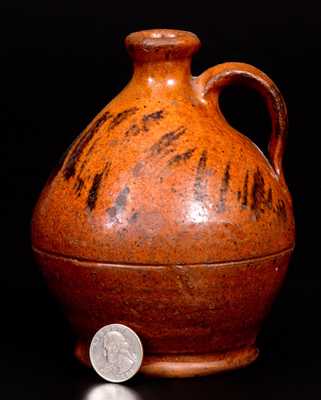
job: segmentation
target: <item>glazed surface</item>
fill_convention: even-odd
[[[133,329],[141,338],[144,348],[147,373],[156,374],[154,367],[158,370],[165,367],[159,365],[159,361],[170,363],[170,355],[179,357],[176,362],[190,364],[183,358],[187,355],[196,355],[189,362],[199,364],[195,371],[207,371],[209,359],[212,363],[211,373],[223,368],[235,368],[239,356],[232,357],[229,363],[224,363],[224,353],[239,349],[250,349],[251,359],[256,359],[255,342],[257,333],[280,287],[286,272],[291,251],[282,252],[274,256],[265,257],[248,262],[175,266],[147,266],[108,264],[102,264],[59,257],[36,251],[36,256],[51,290],[65,309],[66,315],[78,337],[76,356],[89,366],[88,351],[89,343],[95,332],[103,326],[112,323],[121,323]],[[179,374],[186,374],[191,365],[178,365]]]
[[[147,353],[209,353],[252,345],[261,322],[266,314],[280,286],[286,271],[291,251],[286,251],[274,256],[266,257],[249,262],[225,263],[218,265],[208,265],[160,266],[156,267],[131,265],[101,264],[64,258],[36,252],[37,259],[41,264],[47,281],[62,304],[66,306],[72,324],[80,337],[89,338],[101,327],[110,323],[121,323],[130,327],[137,332],[144,341],[144,348]]]
[[[112,102],[108,104],[75,141],[49,180],[35,209],[33,223],[33,244],[35,248],[57,254],[95,261],[146,264],[167,264],[210,263],[259,257],[292,248],[294,240],[294,226],[291,199],[284,181],[277,173],[262,153],[247,137],[236,131],[226,122],[219,109],[217,96],[210,94],[206,100],[200,96],[197,86],[198,79],[190,76],[190,59],[174,59],[168,61],[136,62],[133,78],[127,86]]]

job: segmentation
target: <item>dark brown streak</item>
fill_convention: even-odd
[[[68,159],[64,169],[64,176],[65,180],[69,180],[71,177],[75,175],[76,169],[76,165],[84,149],[90,141],[94,135],[94,131],[92,130],[91,130],[87,132],[89,133],[85,133],[74,148],[73,149]]]
[[[86,132],[82,135],[77,144],[76,144],[71,152],[69,157],[64,168],[64,176],[65,180],[68,180],[75,175],[76,169],[76,165],[82,154],[82,153],[102,124],[112,117],[111,113],[107,110],[103,115],[98,118]]]
[[[103,170],[104,175],[105,177],[108,176],[110,169],[112,164],[111,161],[107,161]]]
[[[218,212],[222,212],[225,211],[225,205],[226,195],[228,190],[230,178],[230,161],[226,166],[222,180],[221,184],[220,193],[220,198],[218,208]]]
[[[207,150],[204,150],[200,156],[197,168],[195,180],[194,185],[194,196],[195,200],[200,201],[202,201],[206,195],[206,180],[204,179],[206,176],[205,171],[206,173],[207,155]]]
[[[197,148],[193,148],[186,151],[184,153],[178,154],[171,158],[168,163],[168,166],[171,166],[179,164],[182,162],[185,162],[192,157],[193,154],[196,149]]]
[[[133,107],[118,113],[112,120],[108,128],[109,131],[113,129],[129,117],[133,115],[138,111],[138,107]]]
[[[247,207],[248,203],[248,186],[249,172],[247,169],[243,185],[242,197],[242,201],[241,204],[243,208]]]
[[[144,115],[143,118],[143,128],[146,133],[149,129],[149,122],[154,121],[160,120],[160,119],[164,118],[164,111],[162,110],[160,110],[147,115]]]
[[[84,185],[84,180],[82,178],[78,177],[77,178],[76,182],[74,186],[76,193],[78,197],[81,195],[81,192]]]
[[[79,169],[78,176],[78,177],[81,176],[82,173],[85,168],[88,161],[88,160],[87,156],[82,163]]]
[[[275,211],[278,217],[284,222],[288,221],[287,220],[287,215],[286,208],[285,204],[283,200],[278,200],[276,206]]]
[[[265,188],[264,177],[258,167],[253,176],[252,198],[252,203],[251,208],[255,213],[257,218],[259,218],[262,212],[263,213],[264,212],[265,198]]]
[[[98,191],[100,186],[103,175],[103,173],[96,173],[94,177],[93,182],[90,188],[87,199],[87,206],[90,211],[92,211],[95,207],[98,195]]]
[[[96,173],[94,177],[93,181],[88,193],[87,202],[87,206],[90,211],[92,211],[95,207],[98,198],[98,194],[99,190],[102,180],[103,177],[108,175],[111,166],[111,162],[107,161],[103,170],[101,173]]]
[[[88,161],[88,157],[92,152],[98,140],[98,138],[97,138],[90,147],[88,151],[87,152],[86,157],[85,157],[83,162],[82,162],[78,172],[78,176],[79,178],[82,174],[82,173],[86,166]]]
[[[153,156],[159,155],[182,135],[186,132],[186,128],[182,127],[180,127],[175,130],[167,133],[162,136],[159,141],[152,146],[151,145],[150,151],[150,155]]]
[[[129,135],[136,136],[140,133],[141,130],[137,124],[135,123],[134,125],[133,123],[125,133],[125,136],[131,136]]]

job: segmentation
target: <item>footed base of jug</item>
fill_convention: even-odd
[[[204,376],[244,367],[255,361],[259,353],[257,347],[249,347],[230,352],[213,354],[185,355],[149,355],[145,356],[140,372],[146,375],[157,377],[180,378],[200,376]]]
[[[155,377],[182,378],[209,375],[245,367],[256,360],[259,354],[258,350],[255,346],[251,346],[223,353],[184,355],[186,354],[151,355],[145,354],[140,372],[145,375]],[[76,358],[86,365],[90,366],[89,354],[88,353],[89,343],[80,341],[76,344],[75,353]]]

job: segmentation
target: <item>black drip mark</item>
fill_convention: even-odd
[[[230,178],[230,161],[226,166],[222,180],[221,185],[220,192],[220,196],[218,208],[218,212],[222,212],[225,211],[225,205],[226,195],[228,190]]]
[[[206,195],[206,179],[205,181],[206,174],[207,154],[207,150],[204,150],[202,153],[198,163],[195,180],[194,185],[194,196],[195,200],[200,201],[202,201]]]
[[[80,196],[82,189],[84,185],[84,180],[82,178],[78,177],[77,178],[77,179],[75,183],[74,188],[78,197]]]
[[[179,154],[176,155],[169,160],[168,165],[169,166],[171,166],[179,164],[182,162],[185,162],[192,157],[193,154],[196,149],[197,148],[192,148],[194,149],[189,149],[183,153]]]
[[[111,164],[110,162],[107,162],[102,172],[98,173],[95,174],[93,181],[88,193],[87,202],[87,206],[90,211],[92,211],[95,207],[98,198],[98,194],[102,179],[104,175],[108,175]]]
[[[248,185],[249,175],[249,171],[247,170],[244,181],[243,186],[242,196],[242,200],[241,204],[243,208],[247,207],[248,203]]]
[[[164,110],[161,110],[157,111],[147,115],[144,115],[143,120],[143,129],[146,133],[149,129],[149,123],[152,121],[156,121],[161,119],[164,118]]]
[[[112,164],[111,161],[107,161],[103,169],[103,171],[102,171],[105,176],[109,176],[108,175]]]
[[[162,136],[158,142],[151,146],[150,150],[150,154],[151,156],[155,156],[160,154],[176,141],[177,139],[185,133],[186,129],[187,128],[181,127],[180,127],[175,130],[167,133]]]
[[[275,211],[278,217],[284,222],[288,221],[287,220],[287,214],[285,204],[283,200],[278,200],[275,209]]]
[[[88,133],[83,136],[73,150],[68,160],[64,169],[64,176],[65,180],[69,180],[71,177],[75,175],[76,169],[76,165],[84,149],[93,137],[94,131],[89,131]]]
[[[271,210],[283,219],[286,219],[286,212],[283,200],[279,200],[277,206],[273,208],[273,192],[271,187],[266,191],[265,186],[264,178],[259,168],[257,168],[253,175],[253,184],[251,194],[252,197],[251,210],[253,210],[257,219],[258,219],[263,212],[267,209]],[[242,200],[241,205],[242,209],[247,208],[248,204],[248,192],[249,172],[247,170],[243,185],[243,191],[238,191],[237,196],[238,200]]]
[[[113,129],[129,117],[135,114],[138,110],[138,108],[137,107],[133,107],[118,113],[112,120],[108,128],[109,131]]]
[[[264,212],[265,198],[265,187],[264,178],[259,169],[258,167],[253,176],[252,198],[252,203],[251,208],[255,213],[257,218],[259,218],[262,212],[263,213]]]
[[[103,173],[96,173],[94,177],[93,182],[90,188],[87,199],[87,206],[91,212],[95,207],[98,195],[98,191],[100,186],[103,175]]]
[[[65,180],[68,180],[75,175],[76,169],[76,165],[82,153],[93,137],[94,135],[102,124],[112,117],[111,112],[107,111],[100,116],[84,134],[80,139],[72,151],[68,159],[64,169],[64,176]]]
[[[107,210],[107,212],[110,218],[113,219],[117,219],[117,216],[122,213],[123,210],[125,209],[127,202],[128,195],[130,191],[130,189],[126,186],[118,195],[115,202],[115,205]]]

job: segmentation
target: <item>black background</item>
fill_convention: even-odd
[[[256,1],[252,3],[212,1],[207,4],[152,1],[143,5],[136,2],[110,3],[106,1],[97,3],[80,1],[0,2],[0,34],[1,208],[1,336],[0,377],[2,398],[67,399],[121,399],[201,398],[298,398],[320,396],[320,289],[319,233],[320,225],[320,153],[319,148],[321,61],[321,16],[316,3],[307,1],[291,2]],[[193,61],[193,74],[197,75],[210,66],[226,61],[243,61],[254,65],[266,72],[279,85],[288,105],[290,125],[284,165],[286,178],[294,201],[297,229],[297,245],[285,284],[259,337],[261,356],[257,362],[246,369],[212,377],[183,380],[147,380],[138,376],[126,385],[106,385],[91,371],[79,365],[71,356],[72,336],[59,308],[48,293],[39,271],[33,262],[29,236],[32,209],[48,175],[65,149],[99,110],[121,90],[131,76],[131,65],[123,45],[124,36],[133,31],[157,27],[185,29],[196,32],[204,45]],[[226,90],[221,100],[224,112],[231,124],[246,134],[266,151],[270,122],[261,99],[251,91],[236,87]]]

